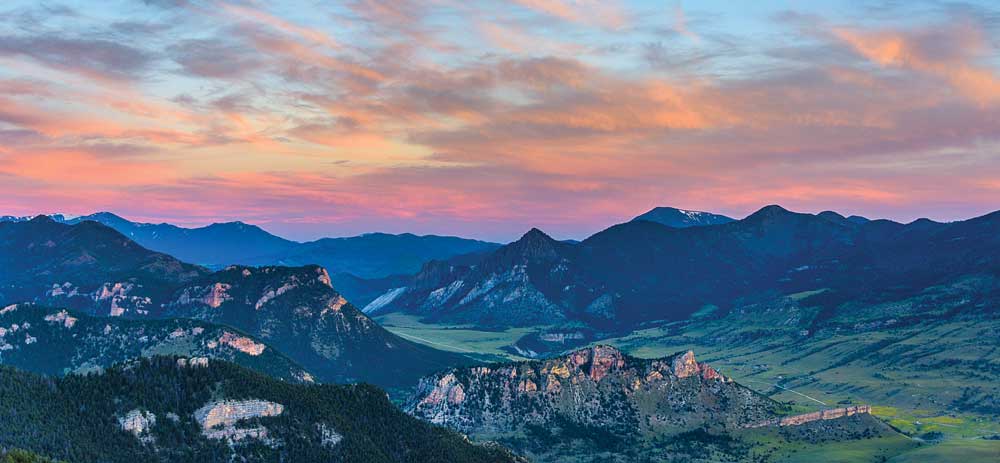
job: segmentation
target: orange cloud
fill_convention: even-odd
[[[526,8],[570,22],[576,23],[593,24],[608,28],[615,29],[624,26],[626,22],[625,16],[615,3],[611,1],[585,0],[513,0],[518,4]]]
[[[486,23],[479,4],[392,2],[371,0],[317,13],[306,22],[285,18],[252,2],[219,2],[212,14],[177,16],[178,23],[142,45],[138,60],[116,73],[120,61],[104,55],[91,67],[67,66],[65,49],[53,55],[12,51],[3,56],[0,103],[0,206],[66,210],[74,196],[87,197],[86,208],[130,210],[140,197],[144,217],[174,217],[180,222],[232,219],[339,224],[337,230],[390,223],[452,233],[551,225],[580,234],[662,203],[740,212],[774,201],[805,210],[820,205],[939,207],[966,201],[994,204],[999,165],[988,151],[1000,132],[1000,94],[988,33],[966,23],[900,31],[843,27],[821,35],[799,31],[810,47],[837,48],[841,53],[817,53],[794,42],[778,51],[750,40],[733,47],[705,31],[693,53],[676,34],[693,34],[680,7],[651,20],[621,11],[617,4],[586,1],[520,0],[520,5],[559,22],[529,14],[522,8],[486,11],[502,21]],[[252,71],[201,73],[183,65],[186,41],[215,42],[253,55]],[[677,72],[669,65],[654,65],[635,50],[637,42],[671,40],[664,53],[697,54],[697,64]],[[68,44],[67,40],[17,40],[21,43]],[[195,56],[212,63],[213,52]],[[91,76],[95,72],[132,79]]]
[[[138,161],[118,158],[108,159],[74,149],[52,149],[40,151],[35,150],[8,155],[0,158],[0,173],[40,182],[51,187],[79,189],[83,187],[100,189],[105,188],[115,189],[125,187],[169,183],[174,177],[173,169],[166,164],[148,161]]]
[[[850,46],[862,56],[883,67],[906,69],[940,78],[946,81],[957,91],[971,100],[981,104],[995,103],[1000,101],[1000,78],[991,70],[974,65],[972,61],[982,54],[990,51],[991,47],[985,43],[981,34],[967,25],[953,28],[943,28],[955,41],[953,53],[943,56],[932,56],[918,40],[916,33],[910,33],[891,31],[882,32],[862,31],[846,28],[833,28],[833,35]],[[939,38],[933,35],[924,39],[928,41]]]

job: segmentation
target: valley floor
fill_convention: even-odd
[[[773,449],[773,461],[837,461],[890,461],[898,462],[957,461],[968,463],[1000,461],[1000,441],[986,439],[1000,434],[1000,421],[990,408],[980,410],[996,392],[997,339],[983,335],[1000,332],[1000,322],[988,320],[955,320],[888,330],[847,332],[804,338],[795,330],[774,330],[774,320],[762,319],[758,325],[689,321],[640,330],[619,338],[600,340],[599,344],[611,344],[634,356],[650,358],[667,356],[685,350],[694,350],[699,358],[741,383],[775,399],[792,404],[797,413],[852,404],[872,404],[873,414],[902,432],[907,437],[794,448]],[[523,359],[503,349],[538,327],[485,331],[467,327],[446,327],[421,323],[416,317],[392,313],[379,319],[387,329],[409,339],[443,349],[472,354],[484,359],[511,360]]]

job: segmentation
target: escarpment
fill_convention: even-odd
[[[618,434],[678,432],[701,427],[735,429],[770,418],[779,407],[777,403],[728,379],[709,366],[696,361],[691,351],[670,357],[650,360],[630,357],[611,346],[597,346],[574,351],[564,356],[547,360],[454,369],[425,378],[406,406],[407,411],[416,416],[472,434],[513,432],[520,428],[568,421]]]
[[[802,414],[770,419],[760,422],[747,425],[748,428],[755,428],[773,426],[785,427],[786,426],[798,426],[814,422],[828,420],[832,420],[855,415],[863,415],[871,413],[871,406],[867,405],[856,406],[837,408]]]

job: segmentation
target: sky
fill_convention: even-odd
[[[211,0],[7,1],[0,4],[0,214],[115,212],[130,219],[193,226],[240,219],[296,240],[380,231],[444,234],[507,241],[536,226],[559,238],[581,238],[657,206],[674,206],[742,217],[769,203],[804,212],[830,211],[907,221],[922,217],[945,221],[979,216],[1000,208],[1000,7],[990,2],[888,1],[772,1],[412,0],[302,1]]]

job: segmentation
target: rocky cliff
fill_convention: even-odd
[[[288,355],[325,382],[368,381],[388,388],[411,387],[421,376],[440,369],[475,362],[458,354],[447,353],[405,340],[384,329],[355,307],[332,287],[330,276],[324,268],[312,265],[301,267],[255,267],[233,266],[198,279],[178,289],[163,304],[156,316],[194,318],[237,327]],[[265,345],[248,337],[229,334],[218,339],[218,343],[250,355],[258,355],[266,349]]]
[[[312,375],[295,362],[258,339],[234,329],[204,321],[185,319],[157,320],[128,319],[117,317],[95,317],[64,309],[24,303],[10,305],[0,309],[0,363],[44,374],[61,374],[99,371],[116,363],[142,356],[168,354],[228,360],[287,381],[298,382],[312,382]]]
[[[575,439],[580,430],[614,439],[632,439],[638,436],[665,436],[700,428],[734,430],[768,419],[780,408],[779,404],[730,380],[707,365],[696,361],[692,352],[651,360],[630,357],[609,346],[598,346],[579,350],[554,359],[448,370],[423,379],[405,409],[413,415],[483,438],[495,438],[522,451],[535,444],[518,444],[514,436],[523,435],[558,447]]]
[[[783,427],[788,426],[798,426],[814,422],[828,420],[833,420],[845,417],[859,415],[866,415],[871,413],[871,408],[868,404],[855,406],[830,409],[814,412],[771,419],[760,422],[747,425],[748,428],[755,428],[773,426]]]
[[[224,440],[230,443],[238,442],[247,439],[254,439],[272,447],[277,446],[277,442],[270,438],[268,429],[262,425],[246,425],[245,421],[266,417],[280,416],[284,411],[284,405],[277,403],[255,399],[247,400],[234,400],[214,401],[205,405],[194,412],[194,417],[202,429],[202,434],[209,439]]]

